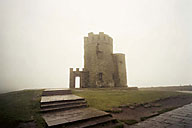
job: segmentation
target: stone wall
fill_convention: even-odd
[[[71,69],[70,67],[70,83],[69,87],[71,88],[75,88],[75,82],[76,78],[75,80],[76,77],[80,77],[80,88],[84,88],[89,86],[88,85],[89,81],[88,82],[89,78],[88,80],[89,77],[89,74],[87,70],[86,72],[83,68],[83,71],[79,71],[79,67],[78,69],[77,67],[75,72],[72,67]]]
[[[91,33],[88,34],[88,37],[85,37],[84,40],[84,67],[86,71],[89,71],[89,83],[90,87],[113,87],[114,85],[113,76],[114,68],[110,68],[113,67],[113,55],[112,57],[113,51],[113,42],[112,38],[105,34],[101,32],[98,35]]]
[[[117,53],[119,54],[113,54],[114,62],[115,73],[114,71],[115,78],[114,79],[116,84],[114,85],[117,87],[127,87],[127,78],[125,59],[125,54]]]
[[[81,84],[80,86],[83,87],[127,87],[127,79],[126,72],[125,59],[125,55],[123,54],[113,54],[113,39],[109,36],[101,32],[98,34],[94,34],[91,32],[92,33],[88,33],[88,37],[84,37],[84,67],[83,71],[79,71],[79,69],[76,70],[78,71],[73,71],[73,69],[70,69],[70,88],[74,88],[75,86],[75,82],[74,78],[77,76],[80,76]]]

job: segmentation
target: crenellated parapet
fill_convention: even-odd
[[[105,43],[111,45],[113,44],[113,39],[109,36],[106,34],[103,33],[105,32],[99,32],[99,34],[93,34],[93,32],[89,32],[91,33],[88,33],[88,37],[84,37],[84,42],[86,46],[86,44],[95,43],[99,43],[97,42],[101,43]]]
[[[84,68],[70,68],[70,72],[74,72],[78,73],[79,71],[79,73],[84,72],[86,72]]]
[[[75,69],[71,68],[70,69],[70,88],[75,88],[75,79],[76,77],[80,77],[80,88],[88,87],[88,81],[89,73],[90,72],[86,71],[85,70],[83,67],[81,71],[80,68],[73,68]]]

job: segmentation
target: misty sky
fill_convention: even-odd
[[[61,88],[69,86],[69,67],[83,67],[83,38],[90,32],[98,33],[103,32],[112,37],[114,42],[114,52],[121,52],[126,54],[126,59],[128,79],[129,86],[136,86],[141,87],[148,86],[192,84],[192,0],[0,0],[0,88],[2,92],[31,88]]]

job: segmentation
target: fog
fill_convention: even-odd
[[[0,92],[4,92],[16,90],[38,88],[65,88],[69,86],[69,67],[77,68],[75,67],[83,68],[83,38],[90,32],[98,33],[103,32],[112,37],[114,42],[114,52],[121,52],[126,54],[126,58],[128,85],[131,86],[143,87],[192,84],[192,37],[192,0],[0,0]]]

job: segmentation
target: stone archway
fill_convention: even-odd
[[[75,79],[75,88],[80,88],[81,86],[81,78],[78,76],[76,76]]]
[[[88,81],[88,76],[89,78],[88,73],[89,72],[83,71],[79,71],[79,68],[75,69],[77,70],[75,71],[74,72],[72,68],[70,68],[70,88],[76,88],[76,78],[79,77],[79,85],[80,83],[79,88],[83,88],[87,87]]]

